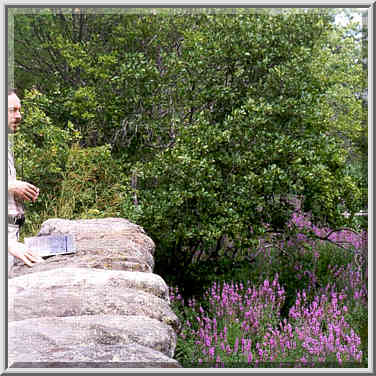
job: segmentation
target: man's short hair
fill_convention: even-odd
[[[8,88],[8,96],[13,94],[17,94],[17,92],[15,88]]]

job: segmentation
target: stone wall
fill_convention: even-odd
[[[176,332],[179,326],[178,320],[170,307],[168,287],[161,277],[153,273],[155,247],[153,241],[147,236],[142,228],[124,219],[107,218],[90,220],[73,220],[51,219],[43,223],[38,236],[62,234],[73,234],[76,253],[49,257],[42,263],[30,268],[18,263],[9,275],[8,286],[8,356],[10,368],[75,368],[180,367],[173,358],[176,344]]]

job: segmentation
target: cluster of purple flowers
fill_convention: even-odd
[[[366,231],[359,233],[353,231],[349,229],[344,229],[334,232],[330,229],[326,228],[319,228],[311,223],[308,216],[301,213],[294,213],[291,221],[301,229],[307,228],[311,229],[319,237],[328,237],[331,241],[344,247],[344,252],[349,251],[354,257],[354,261],[345,265],[328,265],[328,272],[332,277],[332,282],[317,292],[319,294],[329,294],[342,289],[353,309],[357,305],[367,307],[368,301],[368,271],[367,260],[365,256],[365,252],[367,248],[368,235]],[[316,285],[317,277],[313,270],[303,270],[302,265],[298,264],[295,267],[298,277],[304,275],[308,276],[310,281],[307,290],[311,290]],[[320,255],[317,249],[317,242],[311,241],[313,253],[317,261]],[[305,235],[300,234],[302,241],[308,241]],[[297,248],[297,252],[308,252],[303,248]]]
[[[308,303],[305,292],[298,294],[295,304],[290,310],[288,319],[280,320],[279,312],[285,298],[283,289],[276,278],[270,283],[267,279],[259,288],[232,283],[220,285],[216,283],[204,294],[208,301],[207,311],[190,300],[188,304],[191,308],[195,322],[187,320],[181,333],[182,339],[193,338],[196,349],[195,357],[198,364],[220,367],[224,367],[228,364],[238,363],[240,368],[247,367],[257,367],[266,363],[283,366],[287,363],[297,366],[317,366],[328,362],[342,364],[358,362],[362,360],[361,342],[359,337],[346,321],[345,316],[348,308],[344,303],[346,295],[344,293],[316,296],[312,303]],[[183,303],[176,289],[172,289],[171,300]]]
[[[333,231],[328,228],[321,228],[312,224],[308,215],[303,213],[294,212],[291,220],[291,225],[294,225],[301,229],[308,229],[312,230],[315,235],[321,238],[326,238],[327,236],[329,240],[337,244],[341,244],[346,248],[350,247],[356,250],[360,250],[365,248],[367,244],[368,237],[368,233],[365,231],[358,233],[349,229],[342,229],[339,231]],[[307,235],[303,234],[298,234],[298,240],[304,241],[308,241]]]
[[[284,301],[284,289],[278,284],[277,276],[271,283],[265,280],[263,285],[258,287],[234,283],[227,283],[219,284],[215,282],[209,290],[205,292],[204,297],[209,307],[206,311],[191,298],[187,304],[191,308],[195,323],[188,320],[184,323],[184,328],[181,335],[184,340],[187,336],[195,338],[195,344],[200,351],[199,363],[216,363],[224,365],[225,360],[232,361],[251,362],[253,358],[251,347],[254,340],[262,337],[264,329],[268,323],[277,323],[281,306]],[[171,301],[184,305],[184,301],[176,288],[171,290]]]
[[[266,364],[283,367],[287,364],[293,367],[316,367],[327,364],[346,368],[346,364],[359,365],[363,359],[362,345],[360,336],[349,323],[349,313],[358,308],[366,309],[368,301],[367,276],[366,260],[361,260],[361,265],[353,262],[343,266],[329,265],[330,282],[324,287],[316,288],[317,277],[314,270],[306,270],[299,264],[294,265],[297,275],[309,274],[309,283],[306,289],[297,293],[295,304],[291,307],[287,318],[280,318],[280,310],[286,298],[285,292],[278,279],[277,274],[271,282],[266,280],[258,286],[251,286],[250,281],[246,284],[238,283],[215,283],[204,293],[205,309],[193,299],[189,299],[186,306],[177,288],[171,290],[171,300],[174,305],[189,309],[190,315],[183,324],[183,328],[180,334],[181,340],[192,339],[194,344],[192,362],[202,366],[213,367],[226,367],[236,364],[239,368],[248,367],[262,367]],[[333,240],[349,245],[355,252],[362,248],[367,238],[367,233],[357,234],[351,231],[343,230],[337,234],[333,233]],[[331,232],[327,229],[320,229],[313,226],[306,217],[295,215],[293,220],[297,226],[304,227],[309,226],[319,236],[323,237]],[[311,251],[315,253],[316,259],[320,257],[319,251],[314,246]],[[296,251],[308,252],[302,248]]]

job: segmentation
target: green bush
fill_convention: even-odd
[[[80,135],[69,121],[62,129],[51,121],[44,111],[51,105],[51,100],[34,89],[26,92],[22,102],[23,118],[19,132],[14,135],[14,153],[18,179],[32,183],[40,189],[39,199],[34,203],[26,203],[26,221],[23,230],[23,234],[35,234],[40,224],[49,217],[54,215],[56,199],[61,195],[62,183],[64,179],[65,169],[69,154],[71,145],[79,141]]]
[[[171,100],[176,106],[176,115],[171,121],[174,126],[169,147],[156,149],[152,158],[142,159],[134,166],[137,182],[140,215],[139,222],[156,242],[156,271],[163,275],[168,274],[181,287],[189,281],[193,281],[200,266],[196,255],[201,252],[200,260],[218,266],[224,252],[239,262],[248,248],[254,247],[266,231],[294,236],[295,229],[287,227],[295,206],[288,200],[291,195],[300,196],[303,211],[310,212],[314,224],[334,228],[351,224],[341,213],[345,210],[353,213],[360,209],[362,192],[354,178],[345,172],[348,151],[334,131],[333,109],[328,103],[334,89],[345,76],[334,74],[333,65],[338,62],[330,47],[333,42],[329,15],[312,12],[302,15],[286,12],[273,16],[263,14],[215,15],[201,14],[195,21],[199,27],[197,33],[182,29],[183,37],[179,53],[166,56],[172,71],[179,79]],[[183,118],[180,108],[202,108]],[[197,284],[206,283],[207,265],[201,263],[203,272]],[[231,249],[224,243],[225,238],[234,244]],[[336,100],[341,100],[340,92],[336,91]],[[343,116],[339,125],[343,126]],[[196,260],[195,266],[189,266]]]
[[[123,197],[122,182],[124,179],[124,175],[120,167],[111,156],[110,149],[108,145],[98,147],[86,148],[82,148],[77,145],[73,145],[70,151],[65,170],[64,178],[62,185],[61,195],[58,199],[58,205],[60,208],[59,216],[67,218],[96,218],[112,216],[116,217],[120,215],[120,208],[122,204]]]
[[[43,110],[51,104],[51,100],[36,90],[28,91],[22,101],[23,117],[20,132],[14,135],[14,149],[18,174],[18,178],[29,182],[40,188],[40,195],[36,203],[26,203],[26,222],[22,232],[22,237],[26,235],[35,235],[43,221],[53,217],[72,219],[77,218],[94,218],[110,216],[119,216],[127,201],[132,204],[130,182],[121,163],[115,160],[111,154],[111,149],[109,145],[87,148],[79,146],[79,142],[81,138],[80,134],[69,121],[63,129],[53,123]],[[127,213],[131,218],[136,209],[133,205],[129,205]]]

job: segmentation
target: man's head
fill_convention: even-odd
[[[17,95],[15,89],[9,89],[8,92],[8,129],[10,133],[14,133],[17,132],[20,122],[22,118],[20,111],[21,107],[21,103],[20,100]]]

